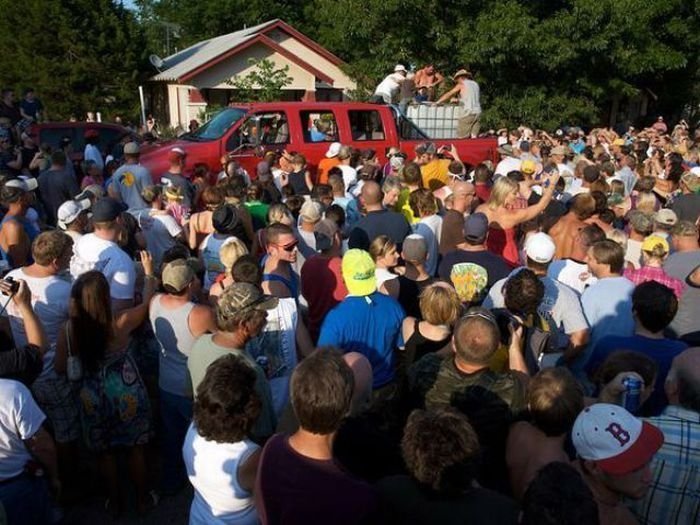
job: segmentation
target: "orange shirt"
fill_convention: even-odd
[[[317,173],[316,184],[328,184],[328,173],[330,169],[340,164],[340,160],[336,157],[330,158],[324,158],[318,163]]]
[[[448,185],[449,181],[448,174],[448,169],[451,161],[446,159],[434,159],[421,167],[423,187],[433,191],[443,186]]]

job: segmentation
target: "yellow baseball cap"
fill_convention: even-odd
[[[660,245],[663,249],[665,253],[668,253],[670,250],[668,242],[662,237],[657,235],[650,235],[644,239],[641,249],[644,251],[650,252],[654,251],[656,247]]]
[[[521,170],[520,170],[523,174],[532,175],[537,171],[537,165],[534,161],[530,159],[522,160],[521,166]]]
[[[344,255],[342,261],[342,275],[350,296],[365,296],[373,293],[377,290],[375,272],[375,264],[368,252],[358,249],[350,249]]]

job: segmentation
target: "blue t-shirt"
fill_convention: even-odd
[[[394,351],[403,345],[401,329],[405,314],[399,303],[391,297],[374,291],[370,296],[348,296],[328,313],[322,325],[317,346],[334,346],[345,352],[355,351],[364,355],[370,362],[373,372],[373,388],[379,388],[394,380]]]
[[[653,392],[645,405],[644,416],[654,416],[659,415],[668,403],[664,388],[664,384],[674,358],[685,350],[689,346],[682,341],[664,338],[660,339],[653,339],[638,335],[628,337],[610,336],[603,337],[598,343],[591,357],[586,369],[589,374],[595,371],[605,360],[610,354],[618,350],[625,350],[638,352],[651,358],[659,366]]]
[[[632,296],[635,286],[632,282],[621,276],[601,278],[596,283],[586,288],[581,297],[581,302],[583,310],[591,330],[589,343],[582,355],[577,358],[571,367],[575,374],[582,372],[589,361],[592,354],[600,340],[607,336],[617,336],[628,337],[633,335],[635,326],[632,311]]]

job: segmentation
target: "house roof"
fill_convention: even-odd
[[[343,64],[340,59],[318,44],[279,19],[274,19],[255,26],[199,42],[164,59],[163,71],[150,78],[154,81],[173,81],[184,82],[208,68],[257,42],[269,47],[299,65],[303,68],[312,72],[320,79],[332,85],[334,80],[327,75],[283,48],[266,35],[274,29],[279,29],[300,41],[336,65]]]

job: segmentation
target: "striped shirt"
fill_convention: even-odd
[[[659,417],[646,418],[646,421],[656,426],[664,433],[665,442],[652,461],[651,466],[653,476],[651,485],[644,499],[632,503],[631,508],[642,524],[653,525],[663,525],[700,523],[700,413],[670,404]]]

